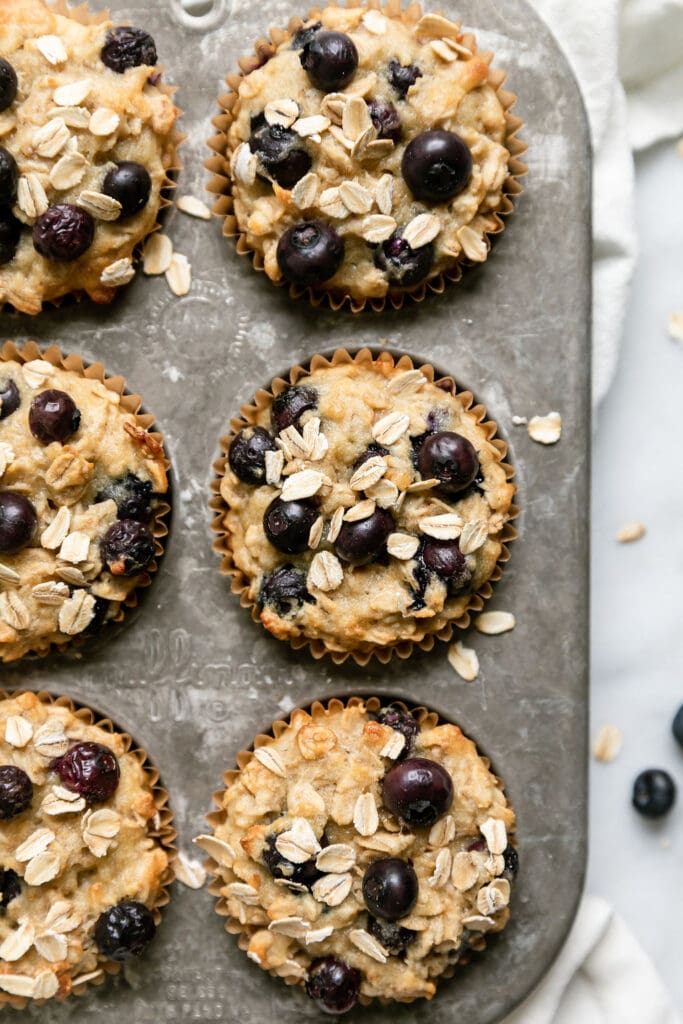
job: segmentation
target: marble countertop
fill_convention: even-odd
[[[612,764],[592,763],[590,854],[587,891],[607,898],[624,917],[655,962],[679,1009],[683,1007],[683,974],[680,963],[680,921],[683,910],[681,860],[683,853],[683,752],[671,735],[671,720],[683,700],[683,481],[681,474],[681,396],[683,381],[683,345],[667,336],[668,314],[683,309],[683,162],[671,142],[647,152],[637,160],[637,209],[640,250],[618,372],[611,391],[597,413],[593,468],[592,697],[592,732],[608,721],[623,731],[623,750]],[[678,803],[664,821],[651,823],[637,815],[630,805],[631,783],[642,768],[663,767],[673,775],[679,787]],[[614,536],[621,525],[637,519],[648,529],[642,541],[618,545]]]

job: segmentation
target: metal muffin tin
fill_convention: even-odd
[[[373,692],[426,704],[461,725],[493,760],[518,813],[521,865],[508,928],[479,960],[442,985],[434,1001],[356,1011],[365,1022],[493,1023],[520,1002],[543,976],[569,930],[582,885],[586,857],[590,380],[590,165],[588,131],[577,86],[554,40],[524,0],[439,0],[444,13],[476,29],[481,47],[494,49],[498,66],[507,68],[529,146],[526,191],[487,263],[442,295],[401,311],[355,316],[313,309],[274,288],[222,239],[219,227],[170,212],[165,229],[193,265],[191,294],[177,300],[162,279],[138,279],[109,307],[68,303],[36,318],[0,313],[0,336],[58,344],[123,376],[155,415],[173,463],[175,506],[166,556],[154,584],[120,630],[68,655],[5,666],[0,675],[4,688],[44,688],[89,704],[130,731],[160,769],[175,814],[180,846],[194,857],[190,838],[200,832],[223,770],[273,720],[317,698]],[[478,652],[482,669],[476,683],[464,684],[447,664],[445,645],[384,666],[320,663],[265,634],[231,594],[212,551],[207,504],[212,464],[231,416],[259,385],[318,351],[383,344],[452,374],[482,401],[508,441],[519,490],[519,538],[489,607],[514,611],[518,626],[505,636],[465,636]],[[214,912],[211,896],[176,885],[157,938],[143,959],[76,1002],[25,1010],[47,1024],[76,1019],[82,1024],[240,1021],[258,1024],[275,1016],[283,1023],[319,1020],[319,1012],[299,989],[288,989],[247,960]],[[180,191],[203,196],[205,145],[223,77],[269,26],[285,24],[297,7],[279,0],[219,0],[214,13],[194,21],[172,0],[134,0],[112,4],[116,17],[152,31],[185,113]],[[549,448],[534,444],[511,418],[558,408],[565,424],[561,443]]]

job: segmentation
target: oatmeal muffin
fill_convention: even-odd
[[[210,855],[219,912],[229,917],[226,925],[257,965],[291,984],[300,982],[325,1011],[341,1013],[373,998],[406,1002],[435,995],[436,980],[485,946],[484,934],[503,930],[508,920],[510,893],[519,857],[509,838],[515,827],[514,813],[488,763],[456,725],[439,723],[437,714],[396,704],[383,707],[376,697],[366,703],[354,697],[345,705],[337,699],[292,713],[289,723],[275,722],[271,736],[258,736],[252,752],[239,755],[240,771],[225,773],[226,790],[216,797],[219,809],[208,817],[214,831],[196,840]]]
[[[511,196],[520,190],[514,176],[525,169],[516,157],[525,148],[513,137],[521,122],[508,113],[515,97],[499,90],[505,75],[490,68],[492,54],[477,54],[475,38],[439,14],[423,15],[415,4],[403,13],[396,1],[382,10],[369,6],[316,10],[306,22],[292,21],[288,32],[272,32],[272,44],[259,43],[256,59],[243,61],[244,75],[227,80],[233,91],[220,100],[227,113],[214,121],[221,134],[211,142],[220,155],[207,165],[218,174],[209,187],[225,194],[214,209],[225,217],[225,233],[240,235],[240,251],[253,251],[256,265],[275,283],[289,283],[297,294],[306,289],[324,290],[336,307],[349,298],[353,309],[384,306],[387,298],[399,306],[406,294],[423,297],[426,283],[441,291],[444,276],[458,279],[463,261],[484,262],[489,252],[489,235],[503,230],[500,215],[512,211]]]
[[[481,406],[472,406],[472,394],[457,391],[452,377],[435,381],[432,367],[415,368],[406,356],[397,362],[386,352],[375,361],[366,349],[353,357],[340,350],[330,361],[316,355],[309,371],[296,367],[287,382],[279,378],[232,422],[233,433],[221,441],[226,456],[217,462],[217,496],[212,503],[224,571],[233,576],[233,587],[270,632],[299,646],[308,643],[316,656],[326,651],[367,661],[372,652],[386,657],[395,649],[406,657],[413,643],[450,635],[453,624],[468,625],[468,610],[482,608],[482,598],[490,595],[489,581],[501,575],[498,563],[508,555],[503,542],[515,535],[508,525],[514,491],[511,468],[502,462],[506,449]]]
[[[95,302],[111,302],[118,288],[134,277],[133,253],[140,242],[154,229],[178,140],[173,130],[177,112],[166,88],[161,85],[154,40],[145,30],[112,24],[104,17],[47,5],[38,0],[0,0],[0,306],[6,302],[25,313],[38,314],[44,302],[55,301],[70,293],[87,293]]]
[[[134,604],[136,589],[147,584],[162,548],[159,539],[167,532],[161,517],[168,512],[167,462],[159,435],[150,433],[151,416],[139,416],[140,398],[123,393],[124,381],[104,378],[101,365],[85,368],[78,356],[64,359],[54,347],[44,354],[33,344],[21,352],[8,342],[0,355],[0,659],[10,662],[30,652],[40,653],[95,632],[107,621],[123,618],[123,605]]]
[[[27,693],[11,696],[0,692],[0,987],[0,1002],[24,1006],[29,999],[63,998],[119,968],[118,964],[140,954],[154,935],[171,876],[169,844],[174,837],[165,792],[157,786],[158,773],[146,765],[144,752],[133,748],[130,737],[114,730],[110,722],[97,722],[87,709],[76,710],[68,700]]]

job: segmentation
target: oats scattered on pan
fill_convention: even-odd
[[[528,419],[526,416],[516,415],[512,415],[512,421],[513,425],[518,426],[524,426],[528,424]]]
[[[593,746],[593,755],[596,760],[603,763],[610,763],[617,757],[621,749],[623,736],[619,728],[613,724],[607,723],[601,727],[595,738]]]
[[[191,195],[184,195],[179,197],[176,204],[178,209],[182,212],[199,219],[206,220],[210,220],[211,216],[210,210],[204,202]]]
[[[619,530],[616,535],[616,540],[620,543],[631,543],[639,540],[645,535],[646,531],[644,524],[636,521],[624,524]]]
[[[529,420],[527,428],[529,436],[536,442],[546,445],[551,445],[557,443],[560,439],[562,427],[562,419],[558,412],[553,411],[544,416],[534,416]]]
[[[474,621],[474,625],[479,632],[489,635],[497,635],[512,630],[516,624],[515,616],[511,613],[502,611],[490,611],[480,614]]]
[[[178,855],[174,863],[174,871],[175,879],[189,888],[197,890],[202,888],[206,880],[206,872],[201,863],[190,858],[181,851]]]
[[[668,333],[674,340],[683,341],[683,311],[675,311],[670,314],[668,324]]]
[[[458,641],[450,646],[448,650],[448,660],[451,666],[460,677],[467,682],[472,682],[477,678],[479,671],[479,662],[477,654],[475,650],[464,646],[462,642]]]

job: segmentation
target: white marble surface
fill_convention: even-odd
[[[621,754],[611,765],[591,764],[591,844],[587,891],[607,897],[625,918],[655,962],[679,1009],[683,1009],[683,973],[680,960],[683,907],[683,751],[671,736],[671,720],[683,700],[683,496],[681,425],[683,406],[683,344],[668,338],[666,326],[670,311],[683,309],[683,162],[670,142],[647,152],[637,160],[637,197],[640,252],[619,368],[613,387],[597,414],[593,470],[592,733],[605,721],[618,725],[625,735]],[[630,806],[631,783],[641,769],[661,766],[672,773],[679,786],[678,804],[662,823],[651,823],[639,817]],[[638,519],[647,526],[647,535],[637,543],[622,546],[613,539],[620,525]]]

